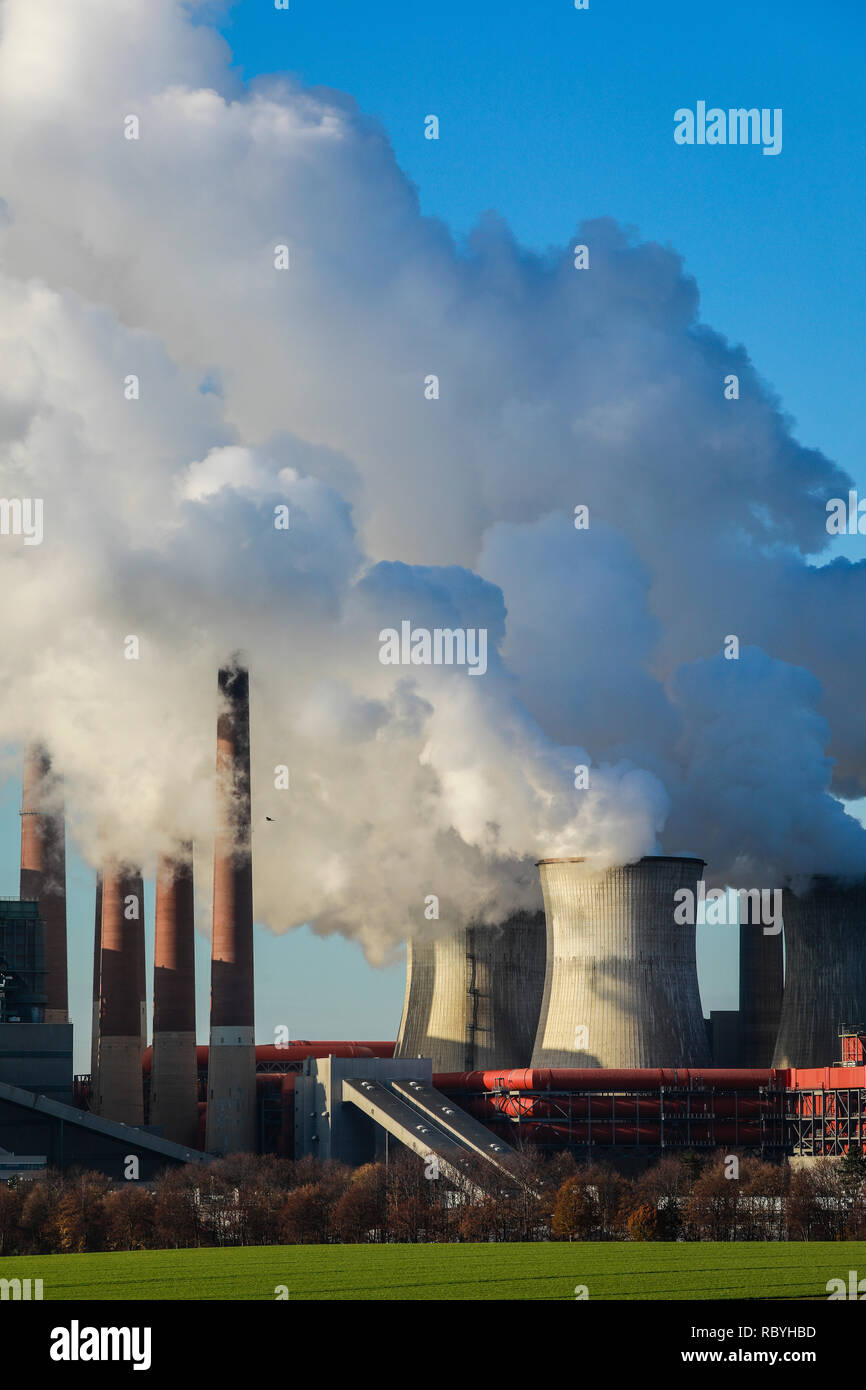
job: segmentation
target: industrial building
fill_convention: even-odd
[[[455,923],[409,943],[405,1000],[396,1041],[297,1040],[283,1045],[255,1045],[249,677],[235,660],[219,671],[216,686],[215,826],[209,1042],[196,1043],[194,956],[194,845],[188,840],[157,864],[151,1042],[148,1029],[141,865],[118,862],[106,848],[95,877],[90,1074],[72,1078],[72,1027],[68,1013],[64,816],[61,777],[42,747],[27,750],[23,772],[20,897],[0,900],[0,1178],[48,1165],[98,1168],[120,1180],[132,1155],[143,1179],[168,1164],[207,1163],[216,1155],[257,1151],[364,1163],[395,1142],[428,1161],[468,1192],[501,1191],[512,1183],[517,1148],[658,1152],[725,1145],[781,1154],[866,1153],[866,920],[866,884],[818,878],[784,891],[785,981],[782,936],[745,923],[740,927],[740,1006],[703,1018],[696,965],[695,929],[674,919],[675,894],[695,890],[704,866],[697,857],[650,856],[597,873],[579,858],[541,859],[538,868],[544,911],[516,911],[500,923]]]

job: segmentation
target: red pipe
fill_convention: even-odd
[[[368,1040],[307,1040],[297,1039],[291,1041],[289,1045],[296,1048],[309,1047],[321,1048],[328,1047],[343,1047],[350,1046],[367,1050],[374,1056],[382,1058],[393,1058],[394,1050],[396,1045],[394,1041]],[[261,1050],[258,1045],[256,1051],[258,1056]]]
[[[306,1043],[292,1043],[285,1046],[279,1046],[272,1044],[255,1046],[256,1063],[280,1063],[295,1062],[308,1058],[319,1058],[331,1055],[341,1057],[373,1057],[371,1049],[364,1045],[350,1042],[316,1042]]]
[[[364,1044],[339,1042],[317,1042],[307,1043],[293,1043],[284,1047],[273,1045],[257,1045],[255,1051],[256,1063],[296,1063],[307,1058],[317,1058],[332,1055],[340,1057],[366,1057],[371,1058],[376,1055],[370,1046]],[[207,1069],[209,1049],[207,1045],[198,1045],[196,1049],[198,1070],[202,1071]],[[143,1055],[143,1066],[145,1074],[150,1072],[152,1065],[152,1048],[148,1047]]]
[[[504,1095],[466,1096],[460,1102],[462,1109],[482,1120],[499,1115],[539,1117],[616,1118],[617,1123],[656,1118],[661,1114],[661,1099],[634,1095],[616,1097],[573,1094],[552,1098],[524,1093],[516,1096]],[[696,1110],[694,1096],[691,1096],[691,1118],[698,1122],[713,1115],[717,1118],[754,1117],[760,1114],[764,1103],[758,1096],[715,1096],[704,1111]],[[664,1114],[670,1117],[687,1114],[685,1104],[677,1098],[665,1098]]]
[[[444,1092],[509,1090],[528,1091],[567,1090],[578,1091],[654,1091],[663,1086],[684,1089],[707,1087],[714,1089],[755,1091],[773,1081],[786,1085],[788,1070],[752,1069],[640,1068],[636,1069],[587,1068],[583,1069],[504,1069],[462,1073],[442,1073],[434,1076],[434,1085]]]

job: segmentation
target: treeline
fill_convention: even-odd
[[[481,1197],[456,1189],[417,1158],[402,1150],[388,1162],[352,1169],[337,1163],[241,1155],[202,1167],[167,1169],[155,1183],[116,1183],[96,1172],[54,1173],[0,1183],[0,1255],[268,1244],[571,1240],[829,1240],[866,1238],[866,1161],[858,1155],[839,1162],[827,1158],[797,1169],[745,1157],[736,1160],[692,1153],[666,1157],[634,1179],[605,1163],[579,1164],[566,1153],[547,1159],[532,1149],[519,1155],[515,1183],[495,1196]]]
[[[553,1239],[602,1240],[722,1241],[833,1240],[866,1238],[866,1160],[856,1154],[841,1161],[823,1157],[805,1166],[766,1162],[756,1158],[689,1154],[665,1157],[635,1180],[628,1180],[608,1166],[592,1165],[567,1178],[558,1192],[551,1225]]]

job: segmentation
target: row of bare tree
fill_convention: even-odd
[[[338,1163],[241,1155],[201,1168],[170,1169],[154,1183],[116,1183],[95,1172],[51,1173],[0,1184],[0,1254],[73,1252],[209,1246],[349,1242],[589,1240],[821,1240],[866,1238],[866,1161],[859,1157],[839,1162],[827,1159],[799,1169],[746,1157],[739,1160],[694,1154],[665,1157],[634,1179],[625,1177],[608,1163],[579,1164],[566,1153],[548,1159],[530,1149],[519,1155],[515,1184],[495,1196],[472,1201],[407,1153],[353,1170]]]
[[[612,1168],[600,1165],[584,1168],[561,1184],[550,1225],[553,1239],[604,1240],[675,1240],[752,1241],[862,1239],[866,1234],[866,1162],[859,1157],[848,1160],[818,1159],[806,1167],[743,1158],[732,1164],[730,1155],[702,1161],[691,1154],[680,1158],[665,1157],[635,1180],[626,1180]]]

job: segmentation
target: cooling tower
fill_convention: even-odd
[[[531,1067],[695,1067],[711,1062],[697,981],[694,925],[678,925],[674,919],[676,891],[685,888],[695,894],[703,860],[691,858],[647,857],[635,863],[590,875],[580,859],[541,860],[540,870],[547,926],[547,967],[539,1025]]]
[[[185,1145],[195,1146],[198,1126],[196,1037],[195,1029],[194,916],[192,847],[189,843],[177,859],[161,859],[157,865],[156,886],[153,1004],[153,1040],[150,1103],[150,1123],[162,1129],[163,1137]]]
[[[207,1149],[213,1153],[252,1152],[256,1149],[251,828],[250,823],[250,757],[248,673],[243,668],[233,667],[219,671],[219,689],[223,702],[217,728],[217,809],[215,834],[210,1038],[206,1140]]]
[[[819,875],[800,893],[785,889],[783,900],[786,970],[780,1025],[773,1061],[773,1067],[826,1067],[839,1058],[839,1026],[858,1027],[866,1022],[866,881],[847,883]]]
[[[67,1023],[68,1018],[66,890],[64,816],[56,777],[52,773],[49,757],[40,746],[32,746],[25,756],[23,772],[21,830],[20,897],[37,899],[41,918],[45,927],[46,1002],[44,1016],[45,1023]]]
[[[543,913],[520,912],[496,926],[473,925],[428,942],[408,942],[406,993],[395,1057],[432,1057],[434,1072],[459,1071],[528,1065],[537,1025],[544,981],[545,930]]]
[[[739,1066],[749,1068],[771,1067],[781,1015],[783,983],[783,958],[782,933],[765,934],[761,923],[741,922],[740,929],[739,985]]]
[[[95,1111],[103,1117],[134,1125],[143,1123],[142,1050],[142,1011],[141,998],[144,963],[143,893],[141,875],[136,869],[109,860],[103,865],[102,886],[99,1033],[93,1104]]]

